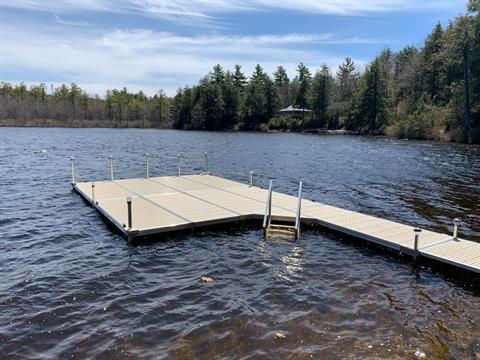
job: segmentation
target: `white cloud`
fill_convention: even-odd
[[[56,22],[63,25],[74,26],[92,26],[88,22],[81,20],[80,21],[68,20],[61,18],[57,15],[59,14],[54,13],[54,17]]]
[[[60,33],[55,25],[47,27],[38,25],[31,29],[19,29],[14,26],[6,27],[0,62],[3,68],[16,69],[25,69],[28,74],[43,74],[34,79],[17,79],[48,82],[55,78],[64,78],[68,82],[76,82],[92,93],[98,93],[102,95],[107,88],[127,86],[133,90],[143,90],[151,95],[162,88],[172,95],[178,87],[195,83],[217,63],[232,69],[237,62],[243,65],[246,73],[251,73],[258,62],[270,73],[280,64],[285,66],[293,77],[296,65],[301,61],[315,68],[325,62],[332,66],[336,66],[343,60],[336,56],[319,51],[306,51],[297,45],[331,43],[356,43],[369,40],[354,38],[337,39],[333,34],[276,34],[252,36],[224,35],[181,36],[167,32],[157,32],[145,29],[102,31],[90,27],[65,29]]]
[[[198,24],[203,21],[210,21],[219,14],[223,14],[244,11],[260,11],[276,9],[314,13],[342,15],[361,15],[380,12],[421,10],[426,11],[433,9],[456,9],[460,4],[464,5],[464,0],[368,0],[121,0],[117,1],[109,0],[55,0],[46,5],[45,0],[17,0],[0,2],[0,6],[40,11],[53,11],[59,13],[103,12],[136,14],[142,16],[161,18],[177,21],[184,21],[191,18]]]
[[[97,40],[98,44],[102,46],[116,48],[122,48],[131,50],[146,49],[155,49],[182,46],[180,47],[191,46],[200,47],[209,46],[209,50],[213,46],[220,48],[226,46],[231,48],[232,51],[240,52],[244,50],[242,46],[257,46],[261,45],[268,46],[298,44],[336,44],[383,43],[385,42],[372,39],[363,39],[358,37],[342,38],[338,38],[333,34],[327,33],[323,34],[301,33],[275,34],[265,34],[252,36],[232,35],[213,35],[191,36],[179,36],[175,34],[167,32],[157,32],[147,29],[120,30],[118,29],[103,36]]]
[[[246,74],[250,74],[257,63],[261,64],[267,72],[272,73],[277,65],[284,65],[293,77],[297,63],[303,62],[311,67],[313,71],[324,62],[335,68],[344,58],[321,50],[320,44],[385,44],[386,41],[356,37],[340,37],[332,33],[297,33],[252,35],[211,33],[196,35],[184,35],[147,29],[107,29],[98,27],[83,20],[84,16],[94,13],[123,14],[165,19],[188,24],[213,26],[221,21],[222,15],[238,12],[255,12],[279,9],[288,11],[343,15],[364,15],[372,13],[439,8],[457,8],[464,0],[257,0],[60,0],[47,2],[43,0],[0,1],[0,9],[4,7],[51,13],[53,22],[45,23],[36,23],[32,16],[26,21],[7,17],[3,18],[0,51],[0,71],[8,69],[9,73],[26,74],[24,78],[10,80],[42,82],[63,79],[67,82],[76,82],[92,93],[104,94],[105,89],[126,86],[133,90],[143,90],[152,95],[161,87],[172,95],[179,86],[195,83],[217,63],[232,69],[236,63],[243,65]],[[364,62],[357,58],[357,63],[362,66]]]

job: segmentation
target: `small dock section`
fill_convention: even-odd
[[[442,234],[355,212],[308,200],[301,198],[301,186],[298,197],[292,196],[253,186],[253,180],[249,185],[210,175],[190,175],[159,177],[148,177],[148,170],[146,178],[114,180],[95,182],[72,182],[74,189],[100,212],[130,240],[139,237],[157,234],[163,234],[185,229],[190,229],[217,224],[223,224],[252,219],[263,220],[265,229],[267,220],[295,223],[298,228],[295,237],[298,237],[300,222],[315,224],[411,255],[425,257],[480,274],[480,243],[457,238],[455,234]]]

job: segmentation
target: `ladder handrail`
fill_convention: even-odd
[[[300,228],[301,214],[301,208],[302,194],[302,190],[303,184],[301,180],[299,183],[298,198],[297,202],[296,219],[295,224],[296,236],[298,239],[299,235]]]
[[[270,180],[269,185],[269,187],[266,202],[263,226],[265,232],[267,226],[270,225],[271,219],[271,209],[272,189],[272,180]]]

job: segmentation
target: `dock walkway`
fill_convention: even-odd
[[[124,234],[129,239],[216,224],[221,224],[250,219],[263,219],[268,190],[210,175],[184,175],[176,176],[73,183],[73,188],[88,201]],[[480,274],[480,243],[454,237],[450,235],[424,230],[420,233],[417,249],[414,248],[414,227],[308,200],[303,199],[301,209],[301,222],[318,224],[331,229],[408,254],[429,258]],[[273,220],[294,221],[297,209],[297,197],[273,191],[271,203],[271,213]],[[129,220],[127,199],[131,199],[131,217]]]

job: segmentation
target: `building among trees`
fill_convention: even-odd
[[[301,119],[307,116],[312,113],[312,110],[306,109],[295,108],[291,105],[287,107],[287,108],[279,110],[279,115],[282,116],[291,118],[296,119]]]

